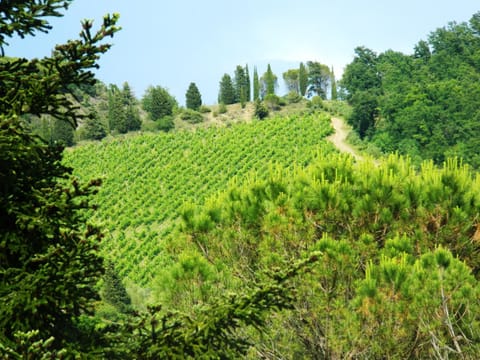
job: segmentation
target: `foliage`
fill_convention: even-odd
[[[270,322],[270,332],[257,340],[256,354],[275,353],[278,358],[294,358],[301,355],[314,358],[430,358],[476,358],[480,352],[479,292],[480,252],[478,216],[480,212],[479,177],[465,166],[452,159],[439,169],[429,161],[417,172],[407,159],[392,155],[378,166],[368,161],[356,165],[349,156],[333,155],[321,159],[306,169],[271,172],[267,179],[252,179],[247,186],[236,186],[217,196],[202,207],[187,207],[183,216],[185,235],[183,242],[176,242],[176,250],[191,251],[194,246],[218,273],[209,289],[212,295],[248,284],[259,270],[301,257],[303,253],[315,250],[323,252],[322,260],[296,283],[298,298],[293,310],[276,315]]]
[[[260,80],[260,95],[263,100],[268,95],[275,95],[275,91],[278,86],[278,81],[277,77],[272,71],[270,64],[268,64],[266,72],[263,75]]]
[[[263,102],[259,100],[255,101],[255,112],[254,110],[255,117],[261,120],[262,120],[268,116],[269,115],[269,111],[267,107],[264,102]]]
[[[205,199],[234,182],[241,183],[254,171],[259,177],[267,176],[272,166],[288,167],[303,166],[313,161],[320,153],[332,151],[334,147],[323,138],[332,132],[328,116],[319,113],[307,116],[277,117],[260,122],[235,124],[227,128],[198,129],[194,132],[183,132],[163,134],[144,134],[126,138],[116,138],[101,142],[82,145],[67,153],[66,163],[75,169],[75,174],[82,178],[104,177],[105,181],[98,195],[98,202],[103,204],[91,218],[105,225],[106,234],[102,249],[106,257],[115,261],[115,266],[121,278],[127,277],[141,285],[151,285],[158,268],[164,268],[168,259],[165,239],[175,235],[175,221],[183,204],[190,202],[204,203]]]
[[[258,75],[257,69],[258,68],[254,67],[253,78],[253,101],[256,101],[260,99],[260,83]]]
[[[202,123],[204,119],[202,113],[199,112],[188,108],[183,110],[182,110],[180,114],[180,118],[185,121],[192,124]]]
[[[137,102],[128,83],[127,82],[123,84],[123,88],[119,89],[116,85],[110,85],[108,92],[108,118],[110,131],[116,131],[122,134],[131,131],[139,130],[141,127],[141,123],[139,111],[137,107]]]
[[[2,187],[0,194],[0,246],[1,250],[0,285],[0,341],[2,348],[9,347],[9,353],[19,357],[34,348],[36,352],[28,356],[42,356],[37,352],[47,348],[54,355],[64,347],[74,356],[88,353],[91,349],[82,341],[83,331],[77,325],[78,316],[90,313],[97,295],[95,285],[102,271],[102,261],[98,253],[98,244],[101,236],[97,228],[86,222],[85,210],[90,209],[89,196],[96,191],[97,180],[84,185],[70,175],[72,170],[61,164],[63,147],[50,146],[26,129],[19,117],[29,114],[38,115],[47,114],[72,126],[86,116],[79,112],[76,100],[69,90],[83,84],[91,85],[95,82],[91,68],[96,68],[99,56],[111,47],[102,41],[116,32],[118,15],[105,16],[102,27],[92,34],[92,21],[83,21],[79,39],[55,47],[51,56],[38,60],[17,59],[0,63],[0,81],[3,85],[0,89],[0,180]],[[67,7],[68,2],[51,0],[40,2],[28,1],[0,4],[0,46],[5,46],[5,38],[17,34],[21,36],[50,29],[43,16],[61,16],[60,9]]]
[[[338,99],[337,86],[334,72],[333,65],[330,72],[331,76],[330,82],[331,90],[331,94],[330,99],[334,101]]]
[[[299,94],[299,69],[290,69],[285,72],[282,75],[288,91],[290,93]]]
[[[150,86],[146,91],[142,99],[142,105],[144,110],[148,113],[150,117],[153,121],[157,121],[161,120],[166,117],[173,115],[174,108],[178,106],[176,101],[173,96],[169,94],[168,90],[162,87],[158,86]]]
[[[308,71],[302,61],[299,66],[298,80],[299,84],[299,92],[301,96],[305,96],[307,92],[308,84]]]
[[[331,74],[330,69],[326,65],[316,62],[309,61],[307,64],[308,68],[308,96],[310,97],[314,95],[320,96],[322,99],[326,99],[327,93],[327,89],[330,84],[331,78]]]
[[[95,140],[100,140],[107,136],[104,124],[100,120],[97,112],[92,112],[89,117],[85,120],[84,125],[85,130],[84,135],[86,139]]]
[[[202,104],[202,101],[200,92],[197,87],[195,83],[191,82],[187,90],[186,95],[186,108],[194,110],[198,110]]]
[[[243,105],[250,100],[249,95],[250,90],[250,85],[248,71],[248,67],[243,67],[239,65],[236,68],[234,76],[235,100]]]
[[[474,14],[468,23],[451,23],[432,32],[427,39],[419,42],[415,47],[412,56],[390,50],[377,54],[367,48],[357,48],[354,60],[346,68],[341,82],[348,92],[347,98],[353,107],[351,123],[359,131],[360,135],[372,141],[385,152],[394,151],[409,155],[419,163],[424,159],[433,159],[436,164],[441,164],[447,157],[458,156],[476,168],[480,167],[480,159],[477,149],[480,134],[478,104],[480,97],[479,72],[480,37],[478,30],[478,14]]]
[[[231,76],[227,74],[224,74],[220,82],[219,89],[218,102],[221,103],[228,105],[236,102],[236,96],[235,89]]]
[[[122,281],[119,277],[113,263],[109,262],[105,267],[105,272],[103,276],[102,297],[106,302],[114,306],[119,312],[124,313],[128,313],[132,311],[131,303],[131,299],[127,293]]]

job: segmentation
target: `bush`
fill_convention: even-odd
[[[310,109],[315,110],[320,110],[324,108],[324,106],[322,98],[319,96],[315,96],[307,103],[307,107]]]
[[[157,127],[157,129],[163,131],[167,132],[173,129],[174,127],[174,120],[172,116],[165,116],[160,119],[156,121]]]
[[[302,101],[303,97],[296,92],[294,91],[292,91],[285,95],[283,100],[287,103],[289,104],[298,103],[301,101]]]
[[[274,94],[269,94],[265,96],[264,102],[268,109],[272,111],[279,110],[280,108],[280,98]]]
[[[202,114],[200,112],[190,109],[185,109],[181,112],[180,117],[181,119],[191,124],[195,124],[203,122],[204,119]]]
[[[269,110],[268,109],[263,102],[262,102],[258,100],[255,103],[255,117],[256,117],[261,120],[262,119],[266,118],[269,114]]]
[[[212,110],[208,107],[204,105],[200,106],[200,107],[198,111],[203,114],[206,113],[210,113]]]
[[[220,103],[218,109],[218,114],[225,114],[227,112],[227,108],[225,104],[224,103]]]

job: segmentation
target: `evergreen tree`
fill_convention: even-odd
[[[302,61],[299,67],[298,79],[299,83],[299,91],[301,96],[305,96],[307,91],[308,85],[308,73],[306,68]]]
[[[63,121],[59,119],[53,119],[53,126],[51,139],[53,144],[57,144],[65,146],[70,146],[74,145],[74,127],[70,123]]]
[[[102,261],[98,254],[99,230],[86,222],[86,210],[90,208],[88,199],[98,181],[86,185],[71,177],[71,171],[62,164],[63,147],[50,146],[26,129],[20,118],[27,112],[36,115],[47,114],[74,126],[84,115],[79,112],[74,97],[65,93],[70,86],[93,85],[94,76],[90,69],[97,67],[98,56],[107,51],[110,46],[102,43],[105,37],[111,36],[118,30],[115,25],[118,17],[106,16],[98,32],[92,32],[92,21],[84,21],[80,39],[56,46],[51,56],[38,60],[15,59],[10,62],[0,62],[0,161],[2,165],[0,175],[0,255],[0,351],[9,358],[39,358],[45,355],[42,349],[48,347],[51,358],[61,357],[60,349],[71,357],[86,358],[91,350],[83,340],[94,337],[94,328],[78,326],[78,318],[89,314],[97,297],[96,285],[102,270]],[[45,18],[60,15],[69,2],[57,0],[40,2],[28,1],[2,3],[0,11],[0,47],[3,54],[6,37],[31,35],[36,31],[46,32],[51,28]],[[17,339],[29,340],[36,336],[36,345],[28,354],[22,349],[29,345]]]
[[[115,269],[113,264],[110,261],[105,267],[105,272],[103,277],[104,283],[103,282],[102,296],[104,300],[115,307],[119,311],[123,313],[128,313],[132,311],[131,300],[123,284]]]
[[[249,71],[248,64],[247,65],[246,63],[245,68],[246,84],[247,96],[246,98],[247,102],[251,101],[252,96],[251,91],[251,83]]]
[[[191,82],[189,86],[186,93],[186,108],[194,110],[198,110],[202,104],[202,101],[200,92],[198,88],[195,83]]]
[[[173,111],[177,104],[176,100],[169,93],[166,89],[159,86],[154,87],[150,86],[147,90],[142,100],[142,104],[144,109],[150,116],[152,120],[156,121],[161,119],[164,117],[173,115]]]
[[[88,139],[95,140],[99,140],[103,139],[106,135],[106,132],[105,127],[100,120],[97,112],[92,112],[85,122],[85,137]]]
[[[229,74],[224,74],[220,82],[220,88],[219,92],[218,101],[220,103],[226,104],[226,105],[235,103],[235,90],[232,79]]]
[[[122,134],[128,132],[127,120],[125,110],[125,98],[123,92],[115,85],[110,85],[108,93],[108,119],[109,127],[110,131],[117,131]]]
[[[263,98],[267,95],[273,95],[275,94],[275,90],[277,86],[277,78],[273,73],[270,64],[268,64],[266,73],[262,76],[262,98]]]
[[[331,77],[330,81],[331,87],[331,100],[337,100],[338,95],[337,94],[337,89],[336,80],[335,78],[333,66],[331,68],[331,73],[330,71]]]
[[[248,68],[244,68],[238,65],[235,71],[234,83],[235,89],[235,94],[236,102],[240,102],[243,106],[249,99],[249,89]]]
[[[259,100],[260,96],[260,84],[257,69],[255,65],[253,75],[253,101],[255,101]]]

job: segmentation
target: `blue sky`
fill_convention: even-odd
[[[279,78],[280,94],[283,90],[282,71],[298,66],[300,61],[314,60],[333,67],[339,79],[346,64],[352,61],[355,47],[362,45],[380,53],[388,49],[410,53],[417,42],[426,38],[430,32],[453,21],[468,21],[480,8],[479,0],[408,0],[398,1],[376,0],[244,0],[240,1],[228,0],[135,0],[75,0],[63,18],[52,20],[53,30],[47,35],[42,34],[23,40],[11,39],[10,46],[5,49],[8,56],[39,57],[48,56],[54,45],[76,37],[80,29],[80,19],[89,18],[100,24],[103,14],[117,12],[121,14],[120,23],[123,29],[113,40],[114,46],[100,61],[101,68],[97,73],[99,79],[106,83],[121,84],[128,81],[139,99],[149,85],[159,85],[168,88],[180,103],[184,103],[185,92],[190,82],[196,82],[206,104],[216,103],[219,81],[224,73],[232,74],[236,66],[248,64],[251,72],[256,65],[260,75],[265,71],[268,63],[272,63],[272,69]]]

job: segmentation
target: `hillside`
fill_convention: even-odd
[[[127,277],[140,284],[147,285],[157,270],[168,261],[168,257],[162,255],[162,240],[171,235],[180,210],[185,203],[202,204],[205,199],[235,183],[241,184],[247,178],[266,178],[271,170],[277,167],[284,169],[307,165],[320,155],[334,151],[333,146],[324,139],[332,132],[328,115],[316,114],[315,115],[282,117],[250,123],[240,123],[230,127],[201,129],[170,133],[142,134],[120,137],[77,147],[66,153],[66,163],[75,169],[75,174],[82,179],[103,178],[103,184],[96,200],[100,207],[94,218],[107,230],[103,246],[104,254],[114,262],[120,276]]]

